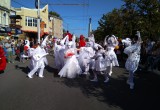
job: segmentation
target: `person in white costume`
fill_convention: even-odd
[[[23,54],[22,53],[22,58],[29,58],[30,57],[31,58],[29,66],[28,66],[30,70],[32,70],[34,66],[35,62],[34,64],[34,60],[32,60],[33,58],[31,57],[35,54],[34,53],[35,48],[30,48],[30,41],[29,40],[25,40],[25,43],[24,50],[27,51],[27,55]]]
[[[54,56],[56,60],[54,60],[54,62],[55,68],[59,70],[59,71],[63,68],[64,64],[64,59],[65,61],[64,56],[64,52],[66,48],[66,45],[68,41],[68,36],[69,35],[65,36],[62,40],[58,42],[56,41],[54,45]]]
[[[75,53],[75,48],[72,48],[73,44],[72,40],[71,42],[70,40],[67,44],[67,46],[65,52],[64,51],[65,55],[64,57],[65,59],[65,63],[63,67],[58,74],[59,76],[60,74],[60,77],[74,78],[78,75],[82,74],[82,71],[80,67],[77,59]]]
[[[24,50],[27,51],[29,48],[30,50],[30,42],[27,38],[24,42],[25,46],[24,45]],[[25,58],[29,58],[28,54],[27,56],[28,52],[26,55],[26,53],[27,52],[23,53],[20,57],[23,62]]]
[[[107,76],[105,74],[105,72],[107,68],[106,67],[106,62],[105,64],[106,61],[104,57],[105,50],[104,50],[102,46],[96,43],[94,45],[94,50],[95,48],[96,52],[93,58],[95,59],[93,64],[92,67],[93,72],[94,76],[94,77],[91,81],[97,82],[98,81],[97,74],[101,74]],[[106,77],[105,76],[105,81],[104,82],[108,81],[109,79]]]
[[[31,58],[31,60],[33,67],[32,65],[32,70],[29,72],[27,76],[30,78],[33,78],[33,76],[36,72],[40,73],[37,75],[41,78],[45,77],[43,76],[43,72],[46,64],[47,66],[48,62],[46,58],[46,55],[48,55],[48,52],[47,54],[43,47],[45,44],[43,44],[43,41],[41,46],[38,44],[37,48],[32,51],[33,52],[29,54]],[[48,36],[45,38],[48,39]],[[45,43],[45,40],[44,41]]]
[[[60,45],[60,41],[59,40],[55,40],[54,45],[54,60],[55,58],[54,63],[54,68],[60,70],[62,68],[61,64],[59,52],[61,48],[62,50],[62,45]],[[63,49],[64,49],[64,48],[63,47]]]
[[[134,80],[133,82],[134,78],[134,74],[138,67],[140,59],[141,41],[142,43],[140,33],[138,30],[137,33],[134,37],[134,44],[133,44],[130,46],[124,49],[124,53],[128,55],[128,59],[126,61],[125,66],[126,70],[130,71],[129,72],[129,76],[127,81],[127,85],[128,84],[130,85],[130,89],[134,89]]]
[[[47,47],[48,36],[46,36],[44,40],[43,40],[41,44],[41,48],[43,52],[44,53],[48,53],[48,51],[44,49]],[[45,55],[43,58],[43,59],[45,63],[45,65],[48,65],[48,61]]]
[[[90,72],[89,74],[89,72],[91,59],[95,54],[95,52],[91,46],[90,47],[90,43],[86,43],[86,46],[85,47],[81,47],[79,51],[79,57],[78,58],[79,64],[83,72],[83,74],[85,74],[87,79],[89,79]]]
[[[96,45],[94,35],[92,32],[88,38],[88,42],[86,43],[90,45],[90,48],[91,46],[94,51],[94,56],[96,52],[95,47],[95,43]],[[92,71],[94,68],[95,59],[93,57],[90,62],[90,65],[89,67]]]
[[[106,73],[107,71],[106,75],[107,73],[110,77],[112,73],[113,66],[119,66],[119,64],[117,58],[117,57],[114,50],[117,45],[118,45],[118,41],[116,37],[113,35],[109,35],[105,37],[104,41],[104,45],[106,48],[105,56],[107,69]]]
[[[88,42],[89,42],[91,47],[94,48],[95,41],[94,34],[91,34],[88,38]]]

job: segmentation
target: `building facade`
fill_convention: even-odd
[[[9,15],[10,17],[10,10],[11,4],[11,0],[1,0],[0,5],[0,36],[7,36],[7,33],[10,32],[9,24],[10,20]]]
[[[52,35],[54,37],[58,38],[62,38],[63,36],[63,23],[62,19],[59,18],[54,16],[50,16],[49,27],[50,31],[50,35]]]
[[[21,29],[23,33],[23,36],[29,38],[29,39],[33,39],[36,40],[37,38],[37,34],[38,36],[37,31],[37,9],[31,9],[22,7],[20,8],[15,8],[16,12],[16,15],[20,15],[22,19],[21,19],[20,23],[22,27]],[[44,26],[40,26],[45,28],[40,30],[43,30],[43,32],[40,32],[44,34],[41,34],[41,38],[42,37],[45,35],[49,34],[49,28],[48,23],[49,25],[48,20],[49,22],[48,15],[48,6],[47,4],[44,8],[40,9],[40,15],[41,21],[41,25],[43,24]]]

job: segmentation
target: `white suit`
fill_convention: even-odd
[[[45,56],[49,54],[47,53],[39,46],[33,51],[33,55],[31,57],[31,61],[33,66],[31,71],[28,73],[28,77],[30,78],[34,77],[33,76],[38,70],[39,68],[39,75],[38,73],[39,77],[42,77],[40,78],[44,77],[43,74],[44,69],[46,64],[47,64],[46,57]]]
[[[130,86],[130,89],[133,89],[134,87],[134,83],[133,81],[134,77],[134,73],[137,69],[139,64],[140,58],[141,43],[141,40],[140,33],[141,32],[137,31],[138,41],[134,44],[125,48],[124,51],[124,53],[128,55],[128,57],[125,64],[126,69],[129,71],[129,76],[127,82]]]

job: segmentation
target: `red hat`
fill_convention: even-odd
[[[84,39],[84,36],[82,35],[80,35],[80,39]]]

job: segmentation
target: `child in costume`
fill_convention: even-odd
[[[106,61],[104,57],[104,53],[105,51],[102,46],[96,43],[94,44],[94,48],[96,51],[95,56],[94,54],[93,59],[95,59],[93,63],[92,61],[93,65],[92,63],[92,68],[94,76],[94,77],[91,81],[97,82],[98,81],[97,74],[99,74],[99,73],[103,75],[105,75],[105,72],[107,68],[106,67],[106,62],[105,64]],[[105,77],[105,81],[104,82],[108,81],[108,79],[109,78]]]
[[[105,57],[106,61],[107,71],[106,71],[109,76],[111,76],[112,72],[113,66],[119,66],[118,60],[117,59],[117,55],[116,55],[114,50],[117,45],[118,45],[118,41],[116,37],[113,35],[110,35],[106,36],[106,37],[104,41],[104,45],[106,48]]]

